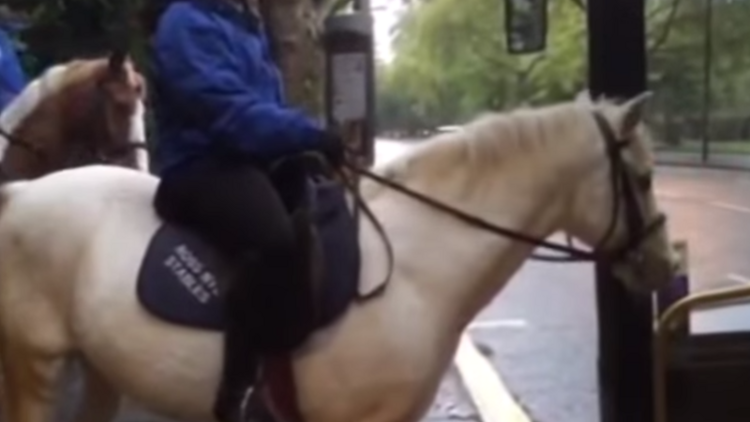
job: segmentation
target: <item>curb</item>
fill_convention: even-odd
[[[746,165],[736,165],[720,163],[714,163],[708,162],[704,163],[700,162],[696,163],[690,162],[678,161],[664,160],[657,157],[655,161],[656,165],[662,167],[680,167],[698,169],[717,170],[743,172],[750,172],[750,162]]]

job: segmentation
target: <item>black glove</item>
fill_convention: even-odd
[[[323,135],[320,143],[319,150],[325,157],[331,166],[338,168],[343,166],[345,159],[345,147],[342,138],[336,133],[327,130]]]

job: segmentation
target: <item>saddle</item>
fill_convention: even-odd
[[[190,230],[167,221],[163,221],[149,243],[140,268],[137,281],[137,294],[142,305],[152,315],[175,324],[214,331],[224,331],[227,326],[224,316],[225,300],[221,288],[236,271],[234,263]],[[310,217],[301,219],[296,223],[307,225],[300,229],[308,234],[310,283],[310,307],[313,311],[313,321],[302,321],[308,334],[327,326],[343,315],[351,303],[375,297],[386,288],[385,281],[375,289],[364,294],[359,292],[360,258],[357,216],[347,203],[346,189],[341,183],[321,174],[321,168],[308,167],[309,176],[303,192],[282,192],[288,212],[293,214],[304,210]],[[291,367],[290,352],[261,356],[259,375],[250,398],[251,410],[255,417],[266,415],[279,422],[303,422],[297,406],[296,387]],[[281,163],[272,170],[276,174],[282,174],[288,167]],[[298,166],[299,162],[289,161],[287,165]]]

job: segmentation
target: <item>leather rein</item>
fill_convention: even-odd
[[[594,112],[593,116],[606,144],[607,157],[610,163],[610,184],[614,193],[612,213],[609,224],[603,235],[592,250],[585,250],[573,246],[571,241],[566,244],[559,244],[492,223],[379,175],[370,170],[354,164],[350,161],[345,161],[343,166],[355,174],[372,180],[453,217],[471,226],[498,235],[546,249],[567,254],[562,256],[532,255],[532,259],[551,262],[615,262],[635,253],[640,244],[666,223],[666,216],[661,212],[651,221],[647,221],[639,206],[637,192],[651,190],[652,174],[640,175],[633,175],[628,169],[621,152],[630,144],[631,140],[618,138],[604,117],[599,112]],[[357,185],[350,180],[350,176],[345,175],[343,169],[331,169],[355,199],[355,214],[360,210],[364,212],[384,241],[389,263],[386,281],[376,290],[359,299],[370,299],[384,290],[394,271],[394,254],[392,245],[382,225],[359,194]],[[611,239],[615,232],[619,216],[624,207],[627,238],[625,242],[612,250],[606,250],[605,246]],[[622,189],[622,196],[617,194]]]

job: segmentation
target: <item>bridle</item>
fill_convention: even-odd
[[[583,261],[615,263],[629,257],[637,262],[643,258],[637,252],[641,244],[666,223],[666,217],[662,212],[648,222],[641,210],[638,199],[638,191],[649,191],[652,187],[652,174],[638,175],[628,168],[621,152],[630,144],[631,139],[618,139],[607,120],[598,112],[594,110],[593,117],[606,145],[606,152],[610,165],[610,178],[613,195],[612,215],[606,230],[592,250],[579,249],[570,242],[566,245],[552,242],[494,224],[460,210],[354,164],[349,161],[344,161],[344,167],[361,176],[372,180],[431,207],[441,211],[471,226],[502,236],[539,247],[566,254],[561,256],[532,255],[532,259],[556,262],[579,262]],[[392,275],[394,258],[392,246],[382,226],[357,192],[357,187],[348,178],[341,169],[337,169],[338,178],[344,181],[346,188],[354,195],[357,211],[362,210],[373,224],[385,243],[389,261],[388,280]],[[621,211],[624,211],[626,236],[625,241],[612,247],[608,247],[615,232]],[[380,289],[369,296],[380,293]]]
[[[148,146],[145,140],[131,140],[115,145],[105,147],[95,143],[76,142],[62,163],[54,166],[55,162],[48,152],[27,140],[11,134],[0,127],[0,137],[4,137],[10,146],[17,147],[28,152],[38,161],[45,165],[45,168],[52,168],[59,169],[87,164],[112,164],[118,162],[140,148],[148,151]],[[92,125],[97,123],[98,113],[103,113],[106,109],[105,104],[107,100],[102,83],[106,81],[102,80],[97,84],[95,96],[88,111],[88,120]],[[0,165],[0,180],[7,181],[22,179],[11,174]],[[102,133],[110,133],[105,117],[98,119],[104,125]]]
[[[147,150],[147,143],[143,140],[128,140],[124,142],[120,142],[115,145],[104,147],[95,142],[94,143],[74,142],[74,147],[68,157],[68,161],[66,165],[71,166],[83,163],[89,163],[112,164],[117,162],[129,154],[138,149],[142,149]],[[105,84],[109,79],[103,78],[97,82],[94,99],[89,107],[87,120],[95,124],[102,125],[94,128],[96,133],[101,133],[112,135],[110,129],[107,125],[107,114],[97,119],[99,113],[106,113],[106,103],[108,99],[106,93]]]

